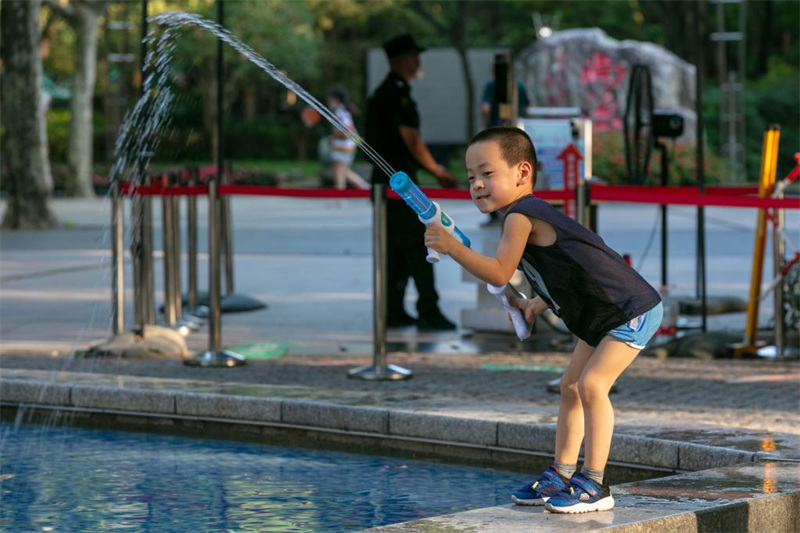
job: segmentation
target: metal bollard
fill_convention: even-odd
[[[386,348],[386,262],[386,184],[375,184],[372,189],[373,195],[373,328],[374,354],[373,365],[356,368],[348,371],[348,377],[357,379],[370,380],[400,380],[412,377],[412,371],[395,365],[387,365]]]
[[[587,209],[588,185],[587,180],[581,176],[578,181],[577,187],[575,192],[576,196],[576,221],[583,226],[587,226],[587,219],[586,215]]]
[[[187,299],[187,312],[193,314],[197,311],[198,289],[197,262],[197,197],[191,194],[187,199],[187,274],[188,278]],[[194,186],[196,181],[192,177],[189,181],[189,186]]]
[[[124,330],[124,248],[123,200],[119,188],[119,182],[115,180],[112,185],[112,260],[113,264],[112,297],[112,332],[115,337]]]
[[[191,366],[216,367],[232,367],[246,364],[246,360],[242,355],[229,351],[221,351],[221,319],[220,300],[221,296],[220,261],[220,236],[218,230],[221,213],[220,204],[217,193],[218,184],[212,180],[208,184],[209,212],[208,235],[209,265],[209,311],[208,316],[209,338],[209,350],[191,358],[184,359],[184,364]]]
[[[784,305],[785,301],[784,295],[785,279],[781,279],[774,290],[774,331],[776,354],[778,358],[784,357],[786,344],[785,309]],[[785,228],[785,213],[783,209],[775,209],[775,222],[773,225],[772,237],[773,249],[773,275],[777,277],[781,274],[786,265],[785,255],[786,247],[779,228]],[[774,196],[776,198],[784,198],[784,194],[782,190]]]
[[[173,211],[173,203],[167,194],[162,197],[162,236],[164,287],[164,317],[167,326],[172,328],[176,326],[177,317],[174,294],[175,290],[174,283],[175,280],[173,272],[175,266],[173,263],[174,259],[173,246],[173,224],[174,220]]]
[[[175,267],[173,271],[174,284],[175,290],[173,295],[175,304],[177,322],[176,326],[179,332],[184,335],[188,335],[190,332],[198,330],[201,326],[200,321],[188,312],[184,312],[183,302],[182,277],[182,271],[181,226],[181,197],[176,195],[171,197],[173,202],[173,221],[175,229],[173,235],[173,254],[174,256],[173,263]]]
[[[232,214],[230,196],[226,196],[221,199],[222,205],[222,218],[221,220],[223,231],[222,239],[224,244],[225,270],[226,289],[225,294],[230,295],[234,293],[233,247]]]
[[[173,294],[174,303],[176,318],[180,321],[182,314],[182,294],[181,271],[181,236],[180,213],[180,196],[169,196],[172,206],[173,245],[171,250],[173,255],[173,285],[174,289]]]
[[[142,222],[143,210],[142,195],[134,194],[131,200],[131,216],[132,236],[130,249],[132,260],[132,266],[134,297],[134,328],[142,330],[144,322],[144,303],[143,274],[144,260],[142,242]]]
[[[143,196],[142,224],[142,256],[143,254],[142,267],[143,300],[144,322],[148,325],[155,325],[156,321],[156,313],[154,279],[153,246],[152,207],[153,201],[151,196]],[[145,176],[144,181],[145,186],[152,186],[152,178],[149,176]]]

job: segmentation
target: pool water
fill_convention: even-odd
[[[493,470],[411,460],[266,445],[70,427],[0,424],[0,522],[3,532],[48,531],[108,531],[112,530],[190,532],[210,531],[315,532],[355,530],[472,509],[509,503],[510,490],[525,482],[527,476]]]

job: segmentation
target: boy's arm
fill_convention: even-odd
[[[465,246],[452,237],[441,227],[433,225],[427,227],[425,237],[425,245],[447,254],[475,277],[489,284],[500,287],[506,284],[510,279],[518,265],[532,229],[532,222],[525,216],[518,213],[512,213],[506,217],[503,228],[503,234],[494,257],[487,257]]]

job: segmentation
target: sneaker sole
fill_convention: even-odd
[[[545,508],[546,510],[554,513],[567,514],[577,514],[598,511],[604,511],[611,510],[616,505],[612,495],[593,503],[578,503],[570,506],[562,507],[555,506],[551,504],[547,504]]]
[[[543,498],[531,500],[527,500],[519,499],[512,494],[511,498],[514,504],[522,506],[542,506],[546,504],[548,498]]]

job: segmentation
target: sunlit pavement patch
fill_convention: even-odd
[[[729,384],[748,383],[768,383],[783,382],[800,381],[800,373],[794,374],[780,374],[758,375],[752,375],[744,376],[734,379],[728,380],[725,382]]]

